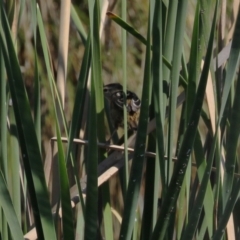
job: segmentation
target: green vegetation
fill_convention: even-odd
[[[0,72],[1,76],[0,97],[0,239],[105,239],[109,240],[116,239],[179,239],[183,240],[196,239],[240,239],[239,197],[240,185],[239,163],[240,103],[240,12],[239,1],[198,0],[160,1],[107,1],[91,0],[78,2],[60,1],[23,1],[1,1],[0,8]],[[124,129],[114,130],[109,119],[109,109],[104,99],[103,84],[120,82],[125,92],[127,88],[141,97],[141,109],[137,133],[131,134],[127,128],[127,110],[124,110]]]

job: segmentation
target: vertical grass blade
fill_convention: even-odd
[[[199,131],[198,131],[196,136],[195,138],[194,147],[194,151],[197,167],[197,171],[199,182],[202,182],[203,177],[206,166],[206,161],[204,153],[204,150],[201,141],[201,139]],[[207,213],[213,213],[214,204],[213,193],[210,182],[209,181],[206,191],[206,196],[204,200],[204,211]],[[210,235],[211,237],[213,232],[212,217],[214,215],[210,214],[206,214],[205,216],[208,228],[209,237]],[[190,214],[192,211],[192,205],[189,205],[190,211],[191,209]],[[195,199],[194,193],[196,192],[192,193]]]
[[[38,236],[41,239],[47,238],[56,239],[56,235],[51,212],[51,209],[48,198],[49,198],[46,185],[44,174],[42,161],[38,143],[36,134],[31,114],[30,108],[19,65],[12,40],[10,31],[5,13],[2,4],[1,7],[1,13],[3,29],[1,33],[1,42],[7,74],[8,74],[9,84],[18,131],[22,153],[23,161],[29,189]],[[6,38],[6,43],[4,39],[4,38]]]
[[[71,3],[71,17],[75,25],[76,26],[82,41],[84,45],[86,45],[87,37],[87,35],[85,31],[82,23],[78,16],[76,11],[73,5]]]
[[[98,120],[98,125],[99,127],[97,128],[99,141],[105,141],[105,129],[101,126],[104,126],[104,107],[103,86],[102,82],[101,63],[100,41],[99,36],[99,21],[100,13],[99,0],[88,0],[89,4],[90,24],[90,30],[92,54],[92,74],[95,85],[94,90],[95,88],[96,94],[96,108]]]
[[[3,172],[4,176],[7,182],[7,158],[7,131],[7,108],[8,110],[6,91],[6,83],[7,85],[6,78],[6,74],[4,64],[4,60],[2,52],[2,50],[0,47],[0,76],[1,80],[0,100],[0,107],[1,105],[0,112],[1,121],[0,130],[0,145],[1,143],[0,150],[1,148],[0,155],[0,162],[1,168]],[[2,27],[0,24],[0,29],[2,32]],[[1,14],[0,12],[0,16],[1,18]]]
[[[85,236],[85,239],[97,239],[98,227],[97,223],[98,219],[98,209],[97,205],[98,201],[97,174],[97,168],[98,162],[101,157],[98,153],[97,140],[97,135],[100,142],[104,137],[104,131],[103,124],[104,114],[103,107],[104,109],[103,96],[103,90],[101,78],[100,47],[99,33],[100,9],[98,0],[89,0],[88,3],[89,8],[90,24],[90,38],[92,49],[91,56],[92,54],[92,70],[91,83],[90,102],[90,106],[88,126],[88,131],[89,143],[87,163],[87,190],[86,207],[85,228],[84,232]]]
[[[189,63],[188,85],[187,89],[186,104],[186,116],[187,120],[189,119],[192,109],[192,107],[194,100],[196,92],[197,83],[198,77],[198,73],[200,69],[199,52],[200,47],[199,36],[201,36],[199,19],[200,11],[199,2],[198,0],[196,9],[195,14],[194,26],[192,36],[191,47]]]
[[[223,238],[222,237],[232,211],[239,196],[240,183],[239,178],[234,178],[234,173],[235,171],[231,169],[235,167],[235,162],[232,162],[233,165],[230,170],[226,168],[226,174],[229,174],[226,177],[227,180],[223,179],[226,181],[223,191],[224,202],[223,211],[219,220],[219,225],[216,231],[213,236],[214,240]],[[232,112],[230,122],[231,123],[227,143],[229,144],[227,145],[226,162],[231,160],[232,157],[235,161],[236,156],[238,140],[239,136],[240,126],[240,99],[237,93],[235,95]],[[240,73],[238,77],[236,89],[236,93],[240,91]]]
[[[88,37],[82,63],[82,65],[78,79],[76,94],[72,116],[72,119],[69,132],[69,140],[68,142],[66,158],[67,162],[68,162],[72,153],[73,145],[73,141],[74,137],[78,137],[79,129],[80,131],[80,126],[82,122],[84,106],[85,102],[85,98],[87,91],[87,81],[89,73],[91,61],[91,50],[90,37]],[[78,189],[78,192],[81,204],[83,216],[85,216],[85,208],[80,184],[77,172],[76,170],[75,174],[75,178]]]
[[[149,93],[151,74],[151,52],[150,37],[151,31],[150,20],[149,18],[148,27],[147,47],[146,51],[145,64],[144,74],[143,87],[141,107],[140,116],[137,135],[136,139],[134,155],[132,163],[132,166],[130,174],[129,183],[127,193],[125,200],[126,205],[124,210],[122,224],[119,239],[131,239],[133,229],[134,225],[135,214],[139,193],[143,166],[145,149],[147,133],[147,127],[149,111]]]
[[[189,222],[185,230],[182,235],[182,239],[192,239],[194,235],[195,230],[196,230],[203,204],[204,199],[206,195],[206,190],[207,188],[211,170],[213,157],[215,149],[215,146],[217,138],[217,130],[213,140],[213,141],[207,164],[198,194],[190,215],[189,220]],[[200,80],[196,98],[198,99],[200,95],[198,95],[200,91],[203,91],[202,96],[201,95],[202,99],[203,102],[204,92],[206,88],[207,79],[211,61],[213,48],[214,39],[214,35],[217,17],[218,1],[216,1],[215,9],[214,14],[211,30],[209,40],[205,61]],[[193,107],[193,111],[197,111],[199,108],[198,108]]]
[[[19,222],[15,211],[12,202],[8,189],[8,187],[6,184],[6,182],[2,173],[2,171],[0,171],[0,198],[1,206],[3,210],[4,214],[4,216],[8,224],[12,238],[15,240],[20,239],[24,239],[20,224],[20,222]]]
[[[172,57],[173,63],[171,75],[171,79],[170,83],[171,87],[170,98],[169,109],[170,115],[169,113],[169,118],[168,141],[168,146],[167,153],[169,161],[168,162],[167,179],[167,183],[169,183],[172,170],[171,159],[172,159],[173,151],[173,147],[174,133],[176,118],[176,108],[178,89],[179,79],[179,75],[181,64],[182,53],[183,49],[183,45],[184,33],[186,17],[187,2],[189,2],[185,0],[181,0],[183,1],[179,1],[178,6],[177,16],[176,23],[176,28],[174,40],[174,45],[173,50],[174,56]]]
[[[215,16],[212,26],[211,37],[209,43],[205,61],[198,88],[190,119],[189,120],[188,128],[186,130],[180,150],[178,156],[178,160],[175,167],[168,191],[165,198],[161,208],[160,214],[157,222],[152,236],[152,240],[159,239],[164,239],[169,222],[169,220],[175,207],[179,192],[181,188],[189,158],[192,150],[195,137],[199,120],[204,97],[207,81],[212,55],[213,44],[214,36],[214,29],[216,21],[217,5],[216,3]],[[189,221],[192,225],[192,221],[190,217]],[[191,237],[184,239],[193,239]],[[188,233],[189,229],[185,232]],[[194,232],[194,229],[190,230]]]
[[[224,206],[226,203],[228,198],[231,191],[234,176],[235,168],[236,156],[236,152],[238,143],[239,131],[240,133],[239,123],[237,120],[239,109],[239,101],[238,92],[240,88],[239,83],[239,79],[238,81],[235,94],[235,98],[233,106],[229,132],[227,142],[226,140],[227,145],[226,150],[227,151],[226,156],[226,170],[224,178],[223,186],[224,200]],[[227,71],[226,76],[222,99],[222,103],[225,107],[227,101],[230,89],[234,81],[237,70],[238,68],[239,70],[240,54],[240,10],[239,8],[237,20],[233,37],[233,40],[231,48],[230,55],[227,67]],[[223,108],[220,109],[223,111]]]
[[[58,118],[62,121],[65,133],[66,133],[67,136],[68,134],[65,117],[63,111],[62,105],[61,104],[60,99],[56,85],[54,80],[53,73],[53,69],[51,60],[51,56],[49,51],[49,47],[47,41],[46,35],[45,33],[44,26],[41,14],[39,7],[37,5],[37,21],[39,30],[41,45],[42,47],[45,64],[46,65],[47,75],[51,92],[51,98],[55,108],[55,104],[58,104],[59,108],[58,110],[59,110],[60,117]]]
[[[222,239],[223,235],[230,217],[230,215],[231,215],[236,202],[239,197],[240,185],[240,179],[235,179],[234,181],[232,190],[230,196],[227,201],[226,206],[222,215],[219,221],[218,227],[214,234],[213,233],[212,239],[215,240]]]
[[[162,30],[162,5],[161,1],[155,1],[154,11],[153,16],[152,36],[153,42],[153,57],[152,61],[153,77],[153,93],[154,109],[157,128],[156,129],[156,135],[157,151],[158,155],[157,158],[159,162],[161,174],[161,180],[163,195],[166,187],[165,169],[164,150],[164,130],[165,110],[165,106],[163,100],[165,96],[163,89],[163,75],[162,77],[163,72],[162,52],[162,46],[163,42],[162,35],[163,31]]]
[[[123,189],[124,195],[126,194],[129,176],[128,161],[128,151],[126,150],[128,146],[127,143],[128,136],[127,131],[127,126],[128,128],[127,121],[127,110],[125,106],[124,109],[124,143],[125,153],[124,151],[125,161],[124,168],[123,175],[124,173],[123,180]],[[123,29],[123,27],[121,31],[122,37],[122,64],[123,86],[123,90],[126,97],[127,90],[127,47],[126,34],[126,30]],[[126,0],[122,0],[121,6],[121,10],[122,16],[123,21],[126,21],[127,2]],[[126,98],[125,99],[125,105],[126,103]]]
[[[57,87],[60,99],[60,103],[63,109],[64,109],[65,105],[66,85],[67,68],[68,54],[69,31],[70,23],[70,11],[71,1],[69,0],[64,0],[66,1],[61,1],[60,8],[60,23],[59,34],[58,51],[58,55],[57,76]]]
[[[34,67],[35,65],[34,72],[34,123],[37,137],[39,145],[40,151],[41,152],[41,108],[40,102],[41,98],[40,91],[40,85],[39,68],[37,58],[37,38],[36,34],[37,30],[37,13],[36,8],[37,10],[37,5],[35,0],[34,0],[32,1],[31,2],[31,7],[32,19],[31,17],[32,23],[33,32],[34,42]]]
[[[162,10],[162,5],[161,1],[152,1],[150,14],[152,19],[152,39],[153,43],[152,48],[153,52],[152,57],[152,74],[153,78],[152,91],[152,102],[153,106],[152,111],[150,109],[150,119],[155,116],[157,128],[156,129],[156,135],[152,133],[149,137],[148,142],[148,150],[156,153],[156,158],[152,159],[148,158],[146,162],[146,172],[145,185],[144,204],[143,217],[141,229],[141,239],[149,239],[152,233],[152,230],[156,222],[156,214],[158,207],[158,199],[160,184],[160,180],[161,178],[162,195],[164,195],[165,185],[165,171],[164,148],[163,129],[164,113],[163,96],[162,65],[162,44],[163,40],[162,31],[162,23],[163,19]]]
[[[57,123],[56,131],[57,133],[58,157],[59,162],[58,164],[59,168],[60,190],[61,201],[62,211],[62,217],[63,237],[65,239],[74,239],[73,215],[71,204],[70,194],[69,189],[70,189],[67,171],[65,158],[64,157],[64,153],[61,139],[60,128],[58,121]],[[57,115],[56,111],[55,114]]]
[[[84,239],[88,240],[97,239],[98,225],[97,226],[98,216],[98,210],[97,206],[98,200],[97,172],[98,158],[97,135],[97,131],[96,127],[97,123],[96,110],[96,100],[94,84],[93,78],[91,81],[90,105],[89,124],[89,128],[88,132],[89,140],[88,154],[87,165],[87,190],[85,214],[85,222]]]
[[[166,26],[164,25],[163,29],[164,37],[165,35],[163,46],[164,46],[163,51],[163,55],[170,64],[172,62],[173,52],[173,45],[175,37],[174,38],[175,33],[176,21],[177,14],[177,10],[178,2],[176,1],[169,1],[169,4],[167,10],[166,22]],[[167,83],[170,83],[170,71],[169,67],[166,66],[168,65],[163,65],[163,79],[167,81]],[[164,102],[163,104],[166,108],[167,103],[165,102],[167,101],[166,97],[162,99]]]
[[[1,45],[0,48],[0,76],[1,80],[0,87],[0,116],[1,120],[0,127],[0,160],[1,176],[4,180],[3,183],[5,183],[2,187],[7,193],[9,195],[7,187],[5,181],[8,182],[8,176],[7,172],[8,164],[8,155],[7,150],[8,152],[7,137],[7,117],[8,119],[7,112],[8,107],[7,103],[6,88],[6,75],[4,63],[4,60]],[[4,216],[0,215],[1,219],[6,223]],[[4,205],[0,204],[1,206],[0,211],[4,210]],[[2,25],[0,22],[0,30],[2,33]],[[0,20],[1,18],[1,10],[0,12]],[[1,226],[1,233],[2,231],[2,227],[4,226]],[[4,233],[2,233],[3,235],[4,237]]]
[[[98,123],[97,127],[98,137],[99,141],[105,142],[105,137],[104,118],[104,101],[103,90],[102,69],[102,65],[100,60],[102,59],[101,50],[100,38],[101,34],[101,30],[104,26],[103,21],[105,20],[106,14],[107,6],[109,2],[107,0],[103,1],[96,1],[96,6],[94,10],[94,16],[95,14],[94,22],[95,20],[94,27],[94,37],[97,41],[93,49],[93,55],[95,55],[93,62],[95,66],[95,70],[92,71],[96,73],[94,78],[96,89],[96,101],[97,119]],[[102,201],[102,205],[99,209],[103,211],[103,218],[104,234],[105,240],[109,240],[113,239],[113,234],[112,225],[113,227],[111,208],[109,183],[107,182],[101,186],[100,191]],[[99,149],[99,155],[98,162],[103,161],[106,157],[106,153],[105,149]],[[101,17],[99,20],[97,17],[98,13]],[[101,5],[101,10],[99,6],[99,5]],[[95,64],[94,61],[98,61]]]
[[[158,204],[159,179],[160,178],[159,173],[159,164],[157,159],[155,158],[156,159],[147,158],[146,170],[145,177],[146,175],[145,183],[144,204],[142,219],[141,232],[141,238],[139,238],[143,240],[146,239],[150,239],[151,234],[156,221],[156,215]],[[148,145],[148,151],[155,152],[156,148],[156,142],[154,137],[153,134],[149,134]]]

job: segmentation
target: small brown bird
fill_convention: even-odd
[[[115,129],[118,129],[118,127],[123,127],[124,123],[123,109],[124,107],[124,94],[122,85],[118,83],[114,83],[112,84],[108,84],[104,86],[104,94],[107,99],[108,99],[110,107],[110,113],[113,125],[114,125]],[[138,98],[136,94],[128,90],[127,89],[126,98],[127,120],[128,128],[132,130],[137,130],[137,129],[139,118],[141,102],[139,98]]]

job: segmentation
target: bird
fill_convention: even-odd
[[[140,113],[141,101],[137,95],[134,92],[127,90],[126,95],[126,104],[124,104],[124,93],[122,85],[118,83],[110,83],[112,84],[108,84],[103,87],[104,93],[105,98],[108,100],[110,109],[110,115],[112,123],[116,131],[119,127],[122,128],[124,127],[124,115],[123,110],[125,105],[127,112],[127,119],[128,129],[136,131],[138,126],[139,118]]]

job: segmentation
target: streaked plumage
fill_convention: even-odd
[[[118,127],[123,127],[123,119],[124,95],[123,88],[121,84],[117,83],[112,83],[114,84],[109,84],[104,86],[104,94],[107,99],[108,99],[110,107],[110,111],[112,122],[114,126],[117,130]],[[138,125],[139,117],[141,102],[140,100],[135,93],[128,90],[127,91],[126,101],[127,117],[127,121],[129,129],[136,130]]]

